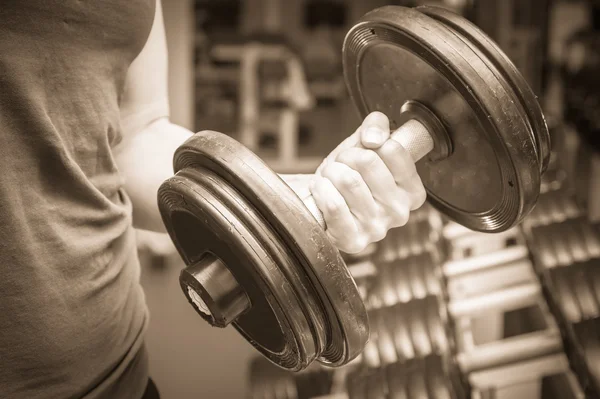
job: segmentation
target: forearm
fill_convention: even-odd
[[[125,189],[131,199],[133,207],[133,223],[136,228],[165,233],[166,231],[158,209],[157,194],[160,185],[167,179],[173,175],[173,156],[177,148],[192,135],[192,132],[180,126],[170,123],[166,117],[152,123],[121,146],[116,153],[116,161],[125,180]]]
[[[157,194],[159,188],[162,183],[173,175],[173,156],[177,148],[194,133],[178,125],[169,122],[167,118],[162,118],[147,126],[144,130],[137,134],[128,142],[123,144],[116,154],[116,159],[121,173],[125,180],[125,189],[131,199],[133,207],[133,223],[136,228],[164,233],[166,231],[158,209]],[[298,194],[304,197],[308,195],[308,187],[312,175],[280,175]]]

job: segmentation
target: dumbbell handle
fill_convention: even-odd
[[[434,142],[432,136],[424,125],[415,119],[411,119],[397,129],[391,134],[390,139],[394,140],[401,144],[409,153],[412,159],[415,163],[434,149]],[[304,204],[317,221],[325,231],[327,228],[323,214],[317,205],[312,195],[303,199]]]

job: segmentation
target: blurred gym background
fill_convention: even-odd
[[[600,184],[599,163],[593,149],[599,150],[594,135],[600,127],[600,52],[599,48],[600,2],[556,0],[448,0],[444,1],[376,0],[170,0],[163,3],[169,51],[172,120],[194,131],[210,129],[230,134],[262,156],[276,171],[284,173],[310,173],[336,144],[356,129],[360,121],[346,93],[341,64],[341,51],[344,35],[358,18],[371,9],[387,4],[410,6],[425,4],[441,5],[467,17],[489,34],[512,59],[540,98],[553,134],[555,152],[559,153],[566,179],[576,175],[572,189],[578,192],[592,221],[600,218],[600,203],[594,183]],[[143,265],[143,281],[152,317],[148,340],[152,375],[165,399],[218,398],[245,398],[248,390],[248,362],[257,354],[232,328],[214,329],[200,319],[187,303],[179,288],[178,273],[182,265],[167,237],[140,232],[139,244]]]

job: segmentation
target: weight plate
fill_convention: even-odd
[[[569,245],[570,244],[567,230],[565,224],[556,224],[549,229],[548,232],[554,253],[556,261],[556,266],[566,266],[572,263],[571,253]]]
[[[428,398],[427,382],[426,381],[427,375],[427,371],[425,367],[424,361],[421,359],[414,359],[412,362],[416,364],[412,367],[408,367],[406,372],[407,374],[407,387],[408,397],[412,399]]]
[[[269,230],[253,208],[241,198],[217,176],[209,171],[186,169],[167,182],[161,192],[162,210],[169,209],[169,219],[166,224],[167,230],[181,232],[172,236],[174,242],[186,264],[192,266],[205,257],[207,252],[219,258],[227,265],[234,265],[229,269],[236,281],[243,282],[243,290],[252,305],[250,309],[238,317],[232,324],[244,337],[252,337],[251,343],[265,356],[283,367],[296,370],[306,366],[317,356],[316,347],[312,332],[314,327],[303,311],[304,307],[282,269],[291,262],[286,253],[269,234]],[[203,318],[210,320],[213,314],[202,305],[210,303],[211,298],[203,297],[198,300],[188,288],[196,289],[195,280],[191,279],[182,284],[182,288],[191,304]],[[201,224],[196,216],[201,214],[204,220]],[[184,268],[182,277],[189,276]]]
[[[600,233],[596,224],[593,225],[584,220],[580,220],[581,225],[580,226],[583,231],[583,235],[588,254],[588,259],[599,258],[600,256]]]
[[[585,247],[584,243],[585,241],[583,236],[584,232],[581,226],[577,226],[570,223],[564,223],[565,229],[564,238],[566,242],[569,249],[570,255],[570,263],[577,262],[582,262],[589,259],[589,254]]]
[[[387,399],[387,382],[385,376],[382,372],[377,371],[370,375],[367,381],[367,395],[369,399]]]
[[[377,324],[376,328],[378,332],[376,340],[380,359],[380,363],[379,366],[383,366],[389,364],[394,363],[398,361],[398,355],[394,343],[393,337],[388,326],[389,321],[385,318],[384,318],[382,313],[379,313],[377,319]]]
[[[250,397],[253,399],[298,399],[298,393],[296,387],[295,375],[275,366],[264,358],[254,359],[250,362],[249,369],[249,383],[251,392]]]
[[[578,350],[576,355],[585,366],[577,369],[581,381],[588,394],[588,398],[597,398],[600,394],[600,318],[596,318],[576,324],[573,329],[574,332],[575,346]]]
[[[409,324],[409,330],[411,334],[411,338],[415,352],[416,358],[421,358],[430,354],[433,353],[433,347],[427,326],[425,300],[415,300],[403,305],[405,305],[402,310],[402,311],[406,313],[407,320]]]
[[[516,96],[516,104],[521,107],[526,114],[526,118],[530,125],[531,138],[537,146],[538,159],[541,173],[546,171],[549,164],[551,152],[551,141],[548,126],[537,97],[518,69],[494,41],[473,23],[457,14],[441,7],[423,6],[415,9],[445,24],[464,37],[463,41],[474,49],[478,50],[484,54],[482,60],[490,62],[489,67],[495,67],[497,72],[501,74],[512,90],[511,94]]]
[[[549,271],[549,275],[550,279],[549,284],[549,290],[554,298],[555,303],[559,306],[562,316],[567,322],[572,323],[579,322],[582,318],[581,310],[575,296],[574,289],[568,276],[568,272],[567,268],[555,268]]]
[[[563,267],[578,262],[583,262],[600,257],[600,234],[597,225],[592,224],[584,217],[573,218],[560,223],[555,223],[543,226],[532,227],[527,234],[530,242],[530,246],[536,260],[536,267],[543,266],[543,268]]]
[[[377,266],[378,270],[377,275],[371,278],[366,301],[369,305],[369,309],[385,306],[392,306],[398,303],[405,303],[415,299],[423,298],[429,295],[437,295],[441,293],[441,277],[433,255],[429,251],[422,254],[386,263],[381,263]]]
[[[349,399],[368,399],[367,390],[367,376],[360,372],[354,372],[349,375],[346,382],[348,394]]]
[[[592,288],[593,276],[588,272],[592,271],[587,267],[588,263],[581,263],[570,266],[568,270],[572,280],[572,285],[574,288],[583,319],[592,319],[600,316],[598,305],[595,294]]]
[[[407,259],[405,267],[407,268],[408,274],[408,278],[410,279],[411,283],[412,298],[417,299],[423,298],[428,295],[427,289],[427,285],[426,280],[427,276],[425,275],[426,269],[422,263],[420,257],[415,256]]]
[[[255,294],[254,300],[265,302],[282,310],[271,321],[275,323],[291,323],[295,318],[289,315],[303,311],[312,323],[309,335],[294,329],[295,338],[274,336],[262,319],[262,311],[251,318],[248,311],[247,323],[255,325],[253,329],[238,322],[233,324],[249,342],[260,346],[264,353],[283,367],[297,369],[308,365],[304,360],[287,360],[289,356],[310,359],[310,352],[304,349],[283,358],[273,343],[288,344],[290,340],[315,341],[317,360],[327,365],[339,366],[353,359],[362,351],[368,338],[368,317],[358,289],[339,252],[328,239],[326,234],[296,194],[262,160],[241,144],[226,135],[211,131],[204,131],[194,135],[177,149],[174,159],[175,178],[191,169],[218,176],[221,185],[227,186],[236,194],[236,198],[256,210],[270,237],[269,245],[280,245],[289,259],[293,261],[290,265],[273,261],[269,266],[257,259],[253,249],[240,245],[236,260],[232,256],[232,225],[226,220],[221,220],[209,228],[205,222],[222,198],[207,200],[207,205],[198,206],[179,220],[172,220],[179,215],[179,206],[185,208],[188,198],[177,191],[175,182],[167,180],[159,191],[159,205],[167,230],[184,258],[189,260],[190,247],[182,248],[181,241],[185,239],[196,240],[200,235],[191,234],[183,220],[202,220],[204,233],[208,237],[204,245],[194,242],[193,252],[221,250],[229,260],[225,262],[232,274],[239,273],[238,281],[250,284],[271,279],[271,275],[282,274],[300,303],[282,302],[277,306],[276,290],[285,288],[274,284]],[[269,270],[258,278],[258,270]],[[264,314],[273,313],[265,308]],[[262,335],[270,335],[268,340]]]
[[[436,399],[457,399],[452,384],[451,378],[447,375],[446,375],[442,357],[438,355],[433,355],[425,358],[424,362],[427,373],[427,380],[429,391],[429,398]]]
[[[310,399],[319,397],[330,394],[333,386],[334,372],[328,369],[318,368],[318,369],[307,372],[296,373],[297,399]]]
[[[386,264],[378,266],[379,272],[375,279],[374,290],[369,293],[369,295],[377,295],[380,299],[380,303],[384,306],[391,306],[399,302],[401,297],[398,294],[396,287],[396,279],[395,272],[404,270],[401,266],[396,265],[396,262]],[[410,298],[410,291],[408,295]]]
[[[393,270],[393,274],[392,279],[395,291],[397,295],[398,301],[397,303],[405,303],[415,299],[413,296],[413,291],[411,285],[411,281],[408,275],[408,269],[405,264],[405,260],[398,260],[398,261],[388,264],[387,268],[388,267]]]
[[[600,306],[600,263],[596,260],[592,260],[587,263],[588,274],[590,278],[590,283],[592,292],[595,298],[597,304]]]
[[[428,335],[432,345],[432,352],[436,354],[440,354],[449,353],[453,348],[455,346],[450,344],[451,332],[448,325],[448,320],[442,315],[445,315],[445,307],[439,297],[433,295],[424,299],[425,303],[425,313],[427,320]]]
[[[410,320],[405,312],[403,312],[404,304],[400,304],[386,309],[393,309],[387,313],[386,322],[394,340],[394,344],[396,349],[399,361],[403,362],[416,357],[416,350],[411,336],[410,327]]]
[[[407,100],[419,101],[433,111],[443,122],[452,139],[453,151],[449,157],[439,161],[431,161],[425,158],[417,163],[417,168],[429,195],[429,202],[448,217],[473,230],[482,231],[503,231],[517,224],[531,209],[539,194],[541,166],[533,133],[537,139],[541,132],[531,132],[531,126],[518,105],[514,104],[515,95],[505,78],[489,67],[492,61],[484,60],[449,27],[416,10],[397,6],[386,6],[368,13],[347,33],[343,50],[344,75],[350,94],[362,117],[373,111],[381,111],[389,117],[394,129],[408,116],[400,111]]]

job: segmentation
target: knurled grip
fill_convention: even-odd
[[[414,119],[410,119],[391,134],[390,138],[401,144],[409,153],[412,159],[415,163],[434,149],[434,140],[424,124]],[[318,207],[312,195],[302,199],[307,208],[317,221],[322,228],[326,230],[327,228],[324,217],[321,211]]]

